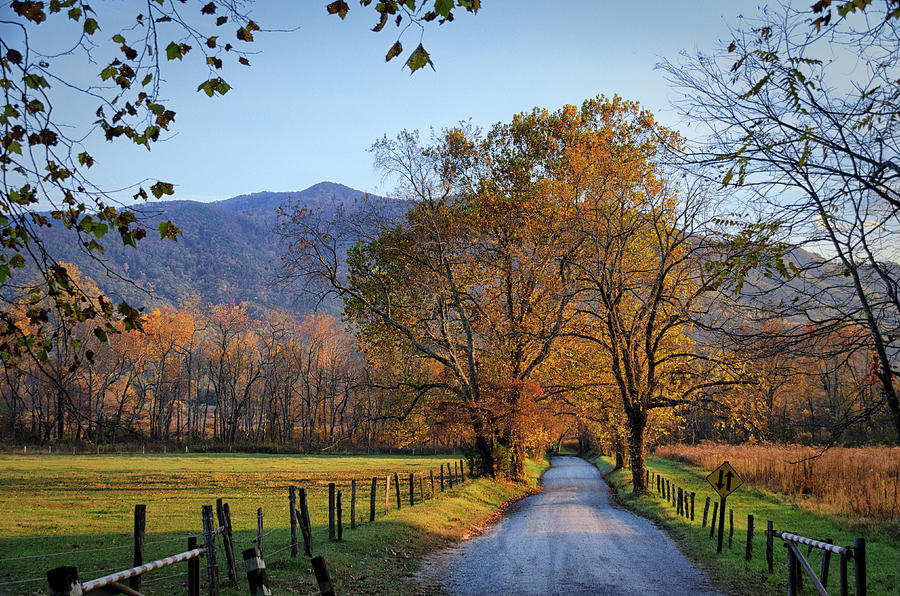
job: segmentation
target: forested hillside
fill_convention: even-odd
[[[340,205],[347,207],[358,204],[366,195],[362,192],[339,184],[323,182],[298,192],[260,192],[209,203],[190,201],[151,202],[141,208],[149,229],[155,229],[159,221],[171,220],[183,233],[174,244],[150,233],[138,251],[119,242],[108,242],[100,263],[75,246],[78,240],[61,226],[45,229],[42,233],[52,254],[63,254],[96,282],[101,290],[117,302],[123,299],[134,305],[153,307],[181,305],[195,297],[202,303],[216,304],[250,302],[252,308],[266,308],[276,306],[303,313],[315,306],[315,299],[272,283],[272,277],[279,267],[284,245],[274,231],[278,208],[290,201],[315,211],[327,213]],[[387,199],[373,196],[367,205],[385,206]],[[134,283],[123,280],[119,275],[131,279]]]

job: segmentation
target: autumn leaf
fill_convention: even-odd
[[[345,18],[349,10],[349,5],[343,0],[337,0],[327,5],[326,9],[327,9],[328,14],[337,14],[341,19]]]
[[[210,98],[216,93],[223,95],[228,92],[231,88],[223,79],[219,78],[210,79],[200,84],[197,89],[198,91],[203,90]]]
[[[431,66],[433,70],[435,70],[434,66],[427,51],[425,49],[421,43],[420,43],[416,49],[409,58],[406,63],[406,66],[410,68],[411,74],[423,67],[427,64]]]
[[[160,239],[167,239],[173,241],[177,241],[178,235],[182,235],[181,230],[174,224],[170,221],[166,221],[159,224],[158,229],[160,235]]]
[[[87,18],[83,24],[83,28],[84,32],[88,35],[93,35],[99,28],[99,26],[95,19],[91,18]]]
[[[386,62],[391,60],[401,53],[403,49],[403,47],[400,41],[396,41],[393,45],[388,52],[385,57]]]
[[[160,198],[164,195],[174,195],[174,186],[172,183],[168,183],[160,181],[158,181],[150,187],[151,192],[156,198]]]
[[[166,48],[167,59],[170,60],[178,59],[181,60],[186,53],[191,50],[191,46],[184,44],[178,44],[174,42],[170,42]]]

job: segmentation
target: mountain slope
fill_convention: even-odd
[[[339,184],[324,182],[298,192],[261,192],[210,203],[175,201],[149,203],[139,209],[149,233],[136,250],[108,236],[100,262],[88,257],[68,230],[56,226],[42,233],[49,251],[60,260],[73,263],[95,280],[102,291],[115,300],[125,299],[134,305],[153,307],[165,305],[179,305],[196,295],[202,303],[223,303],[247,301],[260,308],[277,307],[304,312],[315,306],[311,299],[271,285],[272,275],[279,269],[284,247],[274,230],[277,220],[277,208],[290,202],[318,211],[330,211],[338,204],[350,205],[358,203],[367,194]],[[176,242],[159,240],[155,230],[157,223],[169,219],[180,228],[183,234]],[[394,205],[403,210],[398,202],[376,196],[379,209]]]

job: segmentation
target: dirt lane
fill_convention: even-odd
[[[575,457],[553,457],[551,468],[544,475],[542,492],[524,500],[503,520],[484,534],[444,554],[441,567],[447,571],[441,587],[451,594],[523,595],[530,594],[566,594],[715,595],[720,594],[705,574],[690,563],[663,532],[646,520],[613,505],[608,488],[595,467],[588,462]]]

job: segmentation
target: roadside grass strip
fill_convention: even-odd
[[[395,594],[416,592],[409,579],[425,554],[462,538],[472,528],[490,518],[502,503],[532,491],[548,461],[527,462],[528,483],[507,483],[466,476],[465,482],[440,490],[437,472],[440,465],[458,461],[458,456],[304,456],[221,454],[160,456],[0,456],[0,595],[46,593],[45,571],[63,565],[77,566],[82,582],[132,566],[134,504],[147,504],[144,561],[150,561],[187,550],[187,536],[197,536],[203,544],[200,509],[220,497],[230,504],[236,554],[255,545],[257,534],[257,508],[263,508],[265,561],[272,592],[317,593],[317,585],[308,559],[304,557],[302,539],[296,559],[290,556],[290,523],[287,485],[307,488],[314,555],[324,556],[337,593]],[[141,592],[149,595],[185,593],[186,563],[143,575]],[[328,539],[328,482],[344,490],[343,541]],[[239,589],[228,587],[224,550],[218,541],[217,550],[222,595],[246,594],[247,584],[242,561],[238,560]],[[388,512],[385,516],[385,476],[399,471],[403,507],[397,510],[393,477]],[[357,529],[350,529],[350,479],[357,479]],[[372,475],[377,477],[375,522],[369,522],[369,495]],[[416,473],[416,505],[408,506],[408,473]],[[436,498],[431,499],[429,469],[436,471]],[[201,559],[201,591],[205,593],[206,561]]]
[[[656,492],[655,481],[648,494],[632,496],[632,473],[630,469],[613,470],[613,458],[601,457],[592,459],[626,506],[657,522],[675,539],[683,553],[702,567],[725,589],[735,594],[784,594],[788,592],[787,550],[780,539],[774,538],[774,571],[769,574],[766,559],[766,522],[771,519],[775,531],[788,532],[823,541],[830,538],[838,545],[852,546],[856,537],[866,538],[867,594],[872,595],[892,595],[900,593],[900,537],[893,522],[877,522],[828,516],[804,508],[791,496],[765,491],[746,484],[728,496],[726,508],[734,511],[734,530],[732,546],[728,547],[729,522],[726,516],[723,553],[716,554],[716,538],[709,536],[713,505],[719,498],[705,479],[710,470],[648,455],[647,466],[651,473],[660,475],[688,492],[696,492],[694,521],[678,515],[675,507]],[[838,559],[832,557],[827,588],[830,593],[838,593]],[[755,516],[751,561],[745,561],[748,514]],[[823,551],[814,548],[808,556],[804,546],[801,551],[818,575],[822,564]],[[706,497],[711,497],[707,527],[701,528]],[[815,594],[812,583],[804,577],[802,594]],[[851,561],[849,573],[851,595],[853,591],[853,569]]]

